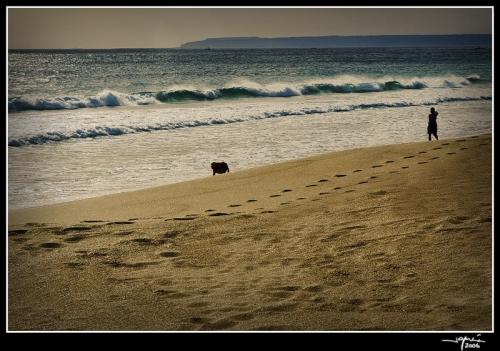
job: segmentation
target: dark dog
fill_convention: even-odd
[[[212,162],[211,165],[211,167],[213,171],[213,175],[214,177],[216,173],[222,174],[230,171],[228,166],[227,163],[223,162]]]

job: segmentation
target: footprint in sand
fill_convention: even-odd
[[[484,217],[479,220],[482,223],[491,223],[492,221],[492,217],[490,216],[488,217]]]
[[[431,150],[438,150],[443,148],[440,147],[436,147]]]
[[[479,146],[486,146],[490,144],[487,143],[480,143]]]
[[[290,192],[293,190],[289,189],[285,189],[281,191],[283,193]]]
[[[335,187],[334,190],[338,190],[343,188],[342,187]]]
[[[246,201],[248,202],[246,203],[257,202],[257,200],[255,199],[250,199]]]
[[[65,242],[78,242],[87,238],[88,238],[88,237],[81,235],[77,235],[64,239]]]
[[[224,216],[229,215],[228,213],[220,212],[215,212],[217,213],[212,213],[208,215],[210,216]]]
[[[369,182],[367,181],[362,181],[357,184],[366,184]]]
[[[131,242],[136,243],[143,245],[149,245],[153,244],[153,240],[149,238],[136,238],[131,240],[127,242]]]
[[[209,319],[202,317],[191,317],[189,320],[190,323],[195,324],[204,324],[209,322]]]
[[[425,164],[429,162],[426,161],[421,161],[416,164]]]
[[[410,159],[416,157],[412,155],[403,157],[405,159]]]
[[[81,222],[84,223],[101,223],[106,221],[98,220],[85,220]]]
[[[273,213],[276,211],[268,210],[263,210],[265,211],[261,211],[260,213],[265,214],[269,213]]]
[[[305,186],[307,187],[315,187],[318,185],[316,184],[311,184],[309,185]]]
[[[454,152],[449,152],[446,154],[451,155],[457,154]]]
[[[339,236],[338,234],[331,234],[325,238],[321,239],[322,242],[324,242],[336,240]]]
[[[190,296],[189,294],[182,292],[178,292],[171,290],[158,290],[154,292],[160,295],[166,295],[171,299],[180,299],[185,298]]]
[[[298,286],[289,285],[287,286],[283,286],[275,288],[273,292],[270,293],[271,296],[281,298],[286,298],[292,296],[294,292],[300,289],[300,287]]]
[[[242,205],[240,204],[232,204],[227,207],[239,207]]]
[[[134,224],[134,222],[130,221],[114,221],[116,222],[112,222],[108,223],[108,225],[112,225],[114,224],[119,225],[130,224]]]
[[[85,263],[81,262],[67,262],[65,265],[70,268],[77,269],[83,269],[85,265]]]
[[[449,145],[449,143],[442,143],[444,144],[440,144],[443,146]]]
[[[269,196],[271,198],[277,197],[280,197],[282,195],[277,194],[274,194]]]
[[[392,163],[395,161],[391,160],[387,160],[389,161],[385,161],[385,163]]]
[[[91,227],[81,226],[74,226],[72,227],[68,227],[63,229],[62,232],[79,231],[84,231],[93,229]]]
[[[26,233],[27,232],[29,231],[24,229],[20,229],[18,230],[11,230],[8,232],[9,236],[21,235]]]
[[[123,231],[115,233],[114,234],[114,235],[119,236],[125,236],[129,235],[133,233],[133,231]]]
[[[439,159],[441,157],[435,156],[437,157],[432,157],[431,160]]]
[[[250,330],[255,331],[278,331],[285,330],[289,329],[289,327],[285,325],[266,325],[262,326],[256,327],[250,329]]]
[[[102,262],[105,264],[115,268],[135,268],[139,269],[146,268],[153,265],[157,265],[163,262],[159,261],[155,261],[137,262],[133,262],[131,263],[127,262],[123,262],[115,260],[110,260],[112,261],[108,261]]]
[[[379,177],[376,176],[371,176],[370,179],[375,179]]]
[[[372,168],[377,168],[382,167],[382,165],[373,165]]]
[[[400,168],[405,169],[409,168],[409,166],[403,166]]]
[[[380,190],[381,191],[371,192],[368,194],[380,196],[382,195],[386,195],[387,193],[386,191]]]
[[[461,147],[463,148],[460,148],[460,150],[466,150],[469,148],[465,147]]]
[[[448,222],[454,224],[460,224],[468,220],[470,218],[466,216],[452,216],[447,219]]]
[[[247,219],[254,218],[257,216],[250,214],[242,214],[236,217],[238,218],[242,218]]]
[[[352,190],[347,190],[343,193],[348,193],[353,192],[355,191],[351,189]]]
[[[192,220],[196,219],[196,217],[186,216],[188,217],[174,217],[173,220],[183,221]]]
[[[358,170],[354,170],[353,173],[359,172],[363,171],[360,169],[356,169]]]
[[[177,231],[173,230],[175,231],[170,231],[163,234],[163,238],[167,239],[171,239],[174,238],[182,232]]]
[[[302,197],[298,197],[300,198],[297,198],[297,200],[303,200],[306,198]]]
[[[164,251],[166,252],[161,252],[159,255],[162,257],[170,258],[173,257],[177,257],[181,254],[179,252],[173,251]]]
[[[208,213],[210,212],[214,212],[217,210],[212,209],[208,209],[204,211]]]
[[[424,151],[417,152],[420,154],[424,154],[428,152],[425,151]]]
[[[325,288],[321,285],[313,285],[303,288],[303,290],[308,292],[315,293],[322,291]]]
[[[323,192],[319,193],[319,195],[326,195],[331,193],[328,192]]]
[[[46,242],[48,243],[43,243],[39,245],[40,247],[45,248],[51,249],[56,248],[62,247],[63,246],[59,243],[51,242]]]
[[[344,177],[347,175],[345,174],[336,174],[335,177]]]
[[[280,203],[280,205],[287,205],[291,203],[289,202],[282,202],[284,203]]]

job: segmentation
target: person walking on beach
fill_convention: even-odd
[[[428,130],[429,141],[431,141],[431,134],[432,136],[433,134],[437,141],[438,140],[437,129],[437,119],[438,113],[435,109],[433,106],[430,110],[432,112],[429,114],[428,127],[427,132]]]

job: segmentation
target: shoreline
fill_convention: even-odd
[[[172,187],[179,187],[184,188],[192,186],[199,186],[206,181],[219,183],[224,180],[218,178],[232,176],[245,177],[245,173],[253,174],[261,172],[266,173],[272,171],[272,168],[277,167],[278,169],[285,168],[289,165],[297,163],[319,160],[326,158],[333,157],[342,153],[352,153],[356,154],[365,151],[388,148],[407,147],[416,144],[425,144],[430,142],[424,141],[415,142],[396,144],[391,144],[334,151],[275,163],[246,168],[221,175],[211,176],[207,176],[184,181],[153,186],[144,188],[128,190],[85,198],[59,202],[55,203],[30,207],[17,208],[8,210],[9,220],[9,225],[18,225],[22,224],[18,217],[25,218],[27,222],[34,221],[36,217],[42,219],[46,222],[56,223],[49,219],[45,214],[40,218],[39,214],[48,212],[52,208],[56,211],[61,208],[70,207],[88,207],[87,203],[92,204],[106,203],[109,201],[119,201],[125,199],[129,196],[138,197],[142,195],[150,197],[152,193],[168,191]],[[439,142],[452,141],[458,139],[486,136],[491,135],[491,133],[485,133],[457,138],[443,139],[435,142]],[[121,218],[112,217],[115,219],[123,219],[128,216],[124,214]],[[127,217],[135,216],[132,214]]]
[[[86,200],[113,195],[147,190],[149,189],[158,188],[194,181],[198,181],[211,178],[211,176],[204,175],[206,176],[199,176],[191,179],[176,181],[169,183],[164,182],[149,186],[136,188],[130,188],[118,191],[107,193],[103,193],[96,195],[92,195],[88,197],[60,200],[54,200],[54,202],[25,207],[16,207],[16,208],[9,206],[9,212],[14,211],[30,210],[42,207],[61,205],[78,201]],[[319,157],[325,155],[330,155],[338,152],[367,149],[374,147],[381,147],[407,144],[411,144],[415,142],[403,142],[405,143],[389,144],[385,144],[370,146],[363,146],[326,152],[303,157],[264,164],[249,166],[240,169],[234,172],[248,171],[256,168],[273,166],[283,163],[297,161],[305,159]],[[488,135],[492,133],[482,133],[478,134],[474,134],[446,139],[442,139],[441,141],[462,138],[469,138],[475,136]],[[207,174],[211,172],[211,171],[207,169]]]

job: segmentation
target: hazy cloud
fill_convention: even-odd
[[[442,9],[421,8],[415,9],[349,9],[341,8],[319,9],[315,8],[305,9],[212,9],[190,8],[181,9],[167,8],[119,9],[113,8],[73,9],[32,9],[8,8],[8,45],[9,49],[22,48],[160,48],[177,47],[186,42],[213,37],[253,36],[268,37],[295,36],[409,34],[461,34],[492,33],[492,8],[463,9],[448,8]]]

